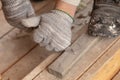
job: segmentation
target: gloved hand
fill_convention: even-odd
[[[32,6],[30,1],[28,0],[1,0],[3,6],[2,6],[5,17],[9,24],[15,27],[17,27],[21,29],[28,30],[28,28],[27,28],[21,24],[21,20],[26,18],[31,17],[35,15],[34,10]]]
[[[22,24],[27,27],[34,27],[39,26],[34,32],[34,33],[33,37],[35,42],[40,43],[38,44],[43,45],[49,50],[61,51],[68,47],[71,43],[71,28],[73,20],[72,19],[68,14],[62,11],[58,10],[53,10],[49,13],[47,13],[42,15],[38,17],[35,17],[22,20]],[[35,22],[37,23],[34,23]]]

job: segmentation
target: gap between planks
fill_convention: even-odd
[[[76,80],[89,80],[93,77],[91,76],[96,76],[96,72],[97,73],[99,73],[101,71],[102,74],[107,76],[104,77],[105,80],[112,80],[109,78],[112,78],[116,73],[117,71],[118,73],[119,65],[118,67],[114,67],[113,71],[112,69],[111,71],[109,67],[112,66],[114,66],[114,64],[111,64],[110,60],[111,62],[111,57],[113,57],[115,53],[119,48],[120,50],[120,44],[119,46],[120,42],[120,38],[112,47],[105,52],[105,54],[98,59],[85,73]],[[102,79],[100,79],[100,75],[97,75],[98,77],[94,79],[97,80],[103,80],[103,77],[101,76]],[[108,74],[105,74],[104,72],[107,70],[109,71]],[[105,69],[103,70],[104,66],[106,68],[107,68],[109,69]],[[106,64],[108,64],[109,62],[110,64],[106,66]],[[113,75],[108,75],[111,74]],[[94,80],[93,78],[92,80]],[[103,74],[102,72],[103,71]]]
[[[80,62],[77,62],[74,66],[69,72],[63,79],[60,79],[52,75],[45,70],[40,73],[34,80],[75,80],[79,78],[79,76],[83,75],[86,70],[90,67],[92,66],[90,65],[93,65],[96,60],[100,58],[98,57],[100,57],[110,48],[112,48],[110,47],[114,45],[114,44],[119,38],[112,40],[106,40],[104,39],[97,43],[91,50],[87,51],[85,55],[83,55],[79,61]],[[103,44],[104,44],[106,43],[106,44],[104,47]],[[96,51],[93,50],[96,49]],[[92,54],[94,55],[91,55]]]
[[[112,76],[116,76],[114,75],[119,71],[120,67],[120,47],[119,45],[119,50],[116,50],[114,54],[113,52],[114,56],[113,54],[111,58],[110,56],[110,59],[105,63],[103,65],[92,77],[91,80],[104,80],[102,79],[109,80],[110,80],[114,77]],[[120,44],[119,42],[118,44]]]
[[[120,69],[119,71],[114,77],[112,80],[120,80]]]

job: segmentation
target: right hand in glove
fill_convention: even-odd
[[[9,24],[15,27],[26,30],[30,30],[21,24],[21,20],[26,18],[31,17],[35,15],[34,10],[32,6],[30,1],[28,0],[1,0],[3,6],[2,6],[5,17]]]
[[[58,10],[53,10],[49,13],[47,13],[42,15],[38,17],[35,17],[22,20],[23,25],[27,27],[31,27],[35,26],[35,28],[38,24],[39,27],[34,31],[34,36],[33,34],[34,40],[34,41],[45,46],[48,50],[53,50],[59,52],[57,51],[61,51],[67,48],[71,43],[71,28],[73,20],[72,19],[68,14],[62,11]],[[37,24],[34,24],[35,21]]]

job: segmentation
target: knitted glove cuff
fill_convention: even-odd
[[[57,9],[56,10],[52,10],[52,12],[61,16],[68,20],[69,20],[70,23],[73,23],[74,19],[73,21],[72,15],[71,17],[67,12]]]

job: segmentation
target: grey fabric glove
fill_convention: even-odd
[[[59,52],[57,51],[61,51],[68,47],[71,43],[71,28],[73,20],[72,19],[68,14],[62,11],[58,10],[53,10],[49,13],[47,13],[42,15],[38,17],[35,17],[23,20],[22,22],[24,26],[29,27],[36,27],[38,24],[39,26],[34,32],[34,36],[33,34],[34,40],[34,41],[40,44],[41,45],[45,46],[48,49],[46,50],[51,50],[49,51],[53,50]],[[34,23],[35,22],[37,23]]]
[[[28,28],[27,28],[21,24],[21,20],[35,15],[35,13],[30,1],[31,0],[1,0],[3,6],[2,7],[5,17],[9,24],[13,26],[21,29],[28,30]]]

